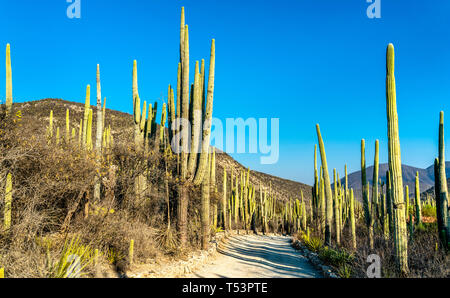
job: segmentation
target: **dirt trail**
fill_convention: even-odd
[[[206,264],[201,268],[192,273],[187,275],[188,278],[290,278],[318,278],[323,277],[304,256],[291,247],[289,237],[275,236],[240,235],[231,237],[227,243],[219,245],[217,256]]]

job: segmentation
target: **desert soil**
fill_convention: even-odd
[[[184,276],[188,278],[320,278],[322,276],[313,266],[309,261],[291,246],[289,237],[277,236],[247,235],[238,235],[230,238],[227,243],[219,245],[216,255],[203,266],[197,270]]]

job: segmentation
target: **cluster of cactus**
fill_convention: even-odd
[[[256,199],[255,195],[256,187],[250,183],[250,171],[249,169],[246,171],[242,171],[236,176],[234,182],[233,171],[231,177],[231,193],[230,204],[234,221],[235,227],[238,227],[240,222],[244,229],[248,231],[250,229],[250,225],[255,212],[256,203]]]
[[[378,166],[379,142],[375,142],[375,155],[372,188],[372,197],[370,197],[370,188],[366,175],[365,148],[365,140],[361,141],[361,174],[364,217],[368,232],[369,248],[374,249],[374,229],[379,224],[386,238],[393,234],[395,256],[399,271],[405,274],[408,272],[407,251],[406,211],[407,197],[405,202],[401,167],[400,146],[398,130],[398,122],[394,70],[394,49],[391,43],[387,48],[386,61],[386,94],[388,129],[389,170],[387,174],[385,193],[383,193],[383,184],[379,190]],[[346,177],[345,189],[342,187],[336,171],[334,171],[334,196],[332,191],[327,164],[325,149],[318,124],[316,128],[318,139],[322,164],[320,178],[318,178],[317,166],[315,165],[315,180],[313,188],[313,204],[316,210],[315,214],[320,214],[318,225],[324,230],[326,246],[331,244],[332,235],[333,215],[335,220],[334,228],[336,244],[340,245],[340,236],[348,218],[352,233],[353,248],[356,248],[355,223],[358,208],[354,198],[353,190],[348,190]],[[416,217],[420,221],[420,192],[417,175],[416,182],[416,198],[415,203],[417,212]],[[317,158],[315,153],[315,163]]]
[[[345,165],[345,185],[342,184],[336,169],[333,170],[334,174],[334,193],[332,190],[329,176],[325,149],[319,125],[316,126],[321,158],[320,178],[317,177],[316,151],[317,145],[315,148],[315,182],[313,188],[313,196],[312,200],[317,220],[316,220],[318,228],[324,233],[325,244],[329,246],[332,242],[332,234],[334,230],[336,244],[340,246],[342,232],[347,223],[350,225],[352,234],[353,246],[356,249],[356,239],[355,222],[360,216],[363,210],[362,206],[359,202],[354,200],[353,189],[348,189],[348,183],[347,168]]]
[[[178,199],[178,230],[180,237],[180,243],[182,247],[186,246],[187,238],[188,184],[200,186],[208,172],[211,126],[213,107],[215,68],[215,40],[212,38],[210,58],[209,74],[206,91],[205,89],[206,79],[204,63],[202,60],[201,73],[196,62],[194,82],[191,86],[189,83],[189,38],[188,27],[185,23],[185,13],[183,7],[181,12],[180,33],[180,61],[178,65],[177,100],[176,105],[174,102],[176,97],[172,96],[173,90],[170,91],[169,102],[169,121],[171,133],[169,142],[176,153],[179,164],[177,167],[177,173],[179,178]],[[189,141],[189,131],[186,126],[187,121],[191,126],[191,138]],[[209,213],[202,216],[204,217],[209,216]],[[188,148],[190,143],[192,148]],[[202,209],[202,214],[206,211]],[[204,220],[205,223],[210,221]]]

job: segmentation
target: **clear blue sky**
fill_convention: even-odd
[[[360,168],[360,139],[366,138],[368,164],[372,164],[375,139],[380,139],[380,161],[387,162],[385,95],[385,48],[390,41],[395,45],[397,89],[402,157],[403,163],[420,167],[430,166],[437,154],[437,130],[439,111],[444,110],[449,120],[450,80],[450,2],[446,0],[381,0],[381,19],[369,19],[366,15],[366,0],[280,0],[276,1],[236,0],[219,1],[211,0],[172,1],[166,0],[81,0],[81,19],[69,19],[66,15],[66,0],[0,0],[0,43],[3,54],[6,43],[11,43],[13,64],[13,84],[15,101],[22,101],[53,97],[82,102],[87,84],[95,85],[95,70],[97,62],[101,64],[103,96],[107,96],[109,108],[132,113],[131,72],[133,58],[138,60],[140,96],[149,101],[157,100],[167,90],[168,83],[175,84],[178,58],[180,7],[185,6],[187,23],[190,29],[191,61],[209,58],[210,40],[216,38],[216,75],[214,116],[223,119],[230,117],[280,118],[280,159],[276,165],[260,165],[258,155],[232,155],[238,160],[253,169],[311,184],[313,171],[313,148],[316,141],[315,124],[320,123],[325,142],[330,169],[337,168],[341,173],[346,162],[351,172]],[[0,93],[3,99],[4,85],[0,85]],[[0,80],[4,82],[4,71],[1,71]]]

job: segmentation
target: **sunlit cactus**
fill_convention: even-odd
[[[386,93],[387,111],[388,135],[389,170],[392,178],[391,183],[391,199],[393,204],[394,234],[394,241],[395,257],[399,271],[406,275],[409,272],[408,267],[408,248],[406,225],[402,175],[400,146],[396,97],[396,91],[394,71],[394,47],[390,43],[387,48],[386,61]]]
[[[8,173],[6,181],[5,191],[4,204],[4,231],[9,232],[11,225],[11,219],[12,199],[12,177],[11,173]]]
[[[326,245],[331,245],[331,236],[332,220],[333,212],[332,208],[333,204],[333,200],[329,175],[327,162],[325,149],[321,134],[319,125],[317,123],[316,127],[319,144],[321,158],[323,170],[323,175],[325,191],[326,203],[326,212],[325,235],[325,241]]]
[[[12,91],[12,71],[11,64],[10,49],[10,45],[9,42],[6,46],[6,113],[10,113],[12,109],[13,98]]]
[[[419,172],[416,172],[415,183],[415,201],[416,219],[416,224],[420,225],[422,223],[421,204],[420,193],[419,176]]]

